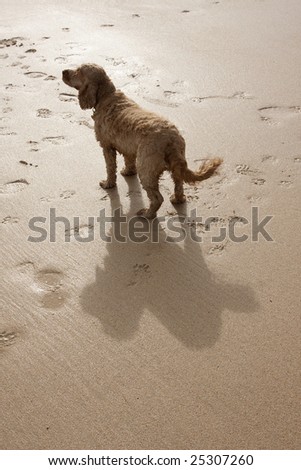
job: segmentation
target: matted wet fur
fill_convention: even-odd
[[[208,160],[195,173],[189,169],[185,157],[185,141],[175,126],[167,120],[153,113],[143,109],[115,87],[103,68],[94,64],[83,64],[75,70],[64,70],[62,76],[64,83],[77,89],[80,107],[84,109],[96,108],[93,115],[96,138],[103,149],[107,171],[107,179],[99,183],[105,190],[116,186],[116,152],[122,154],[126,164],[121,172],[123,176],[129,176],[138,173],[142,185],[150,200],[150,208],[142,209],[137,214],[149,218],[154,218],[164,199],[159,190],[159,179],[162,173],[166,170],[170,171],[175,185],[174,193],[170,199],[173,204],[183,203],[185,199],[183,188],[183,182],[191,184],[206,179],[211,176],[222,162],[220,158]]]

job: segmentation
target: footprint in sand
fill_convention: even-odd
[[[68,62],[68,58],[65,56],[58,56],[60,57],[56,57],[54,60],[60,64],[64,64]]]
[[[250,168],[250,166],[246,164],[239,164],[237,165],[236,166],[236,171],[238,174],[245,175],[255,174],[258,173],[259,170],[258,169],[254,169]]]
[[[17,333],[13,331],[1,331],[0,334],[0,349],[7,347],[8,347],[14,344],[17,338]]]
[[[56,309],[62,306],[65,302],[67,295],[64,289],[63,284],[64,275],[61,271],[51,267],[40,270],[37,270],[35,264],[30,261],[25,261],[16,266],[14,273],[14,278],[18,280],[21,283],[22,287],[27,286],[32,289],[35,294],[37,295],[40,302],[40,306],[47,309]]]
[[[47,118],[51,117],[52,113],[49,109],[45,108],[40,108],[42,109],[38,109],[36,113],[37,117],[46,118]]]
[[[28,187],[29,183],[24,179],[20,179],[15,181],[10,182],[0,185],[0,194],[5,195],[7,195],[15,193],[22,191]]]
[[[258,109],[260,115],[260,119],[270,125],[278,125],[285,120],[292,118],[297,117],[301,115],[301,106],[269,106],[263,107]]]
[[[35,152],[39,151],[38,144],[39,146],[39,142],[31,140],[26,142],[28,143],[26,144],[30,144],[31,147],[29,151]]]
[[[0,40],[0,48],[2,48],[14,46],[19,46],[19,47],[23,45],[22,41],[26,39],[22,37],[13,37],[15,38],[5,39]]]
[[[37,72],[31,71],[29,72],[25,72],[25,74],[23,74],[31,78],[42,78],[47,76],[47,74],[43,72]]]
[[[292,182],[288,180],[281,180],[279,183],[280,186],[285,187],[287,188],[292,186]]]
[[[227,243],[224,243],[220,244],[215,244],[209,249],[208,254],[209,255],[222,255],[225,249]]]
[[[254,194],[256,195],[251,195],[247,196],[247,200],[252,204],[258,204],[259,202],[262,198],[261,196]]]
[[[147,96],[143,96],[143,99],[147,102],[161,106],[166,107],[172,107],[174,108],[179,106],[179,104],[175,102],[169,102],[161,99],[153,98]]]
[[[79,119],[81,120],[73,121],[75,122],[79,124],[79,125],[83,125],[89,128],[90,129],[94,129],[94,125],[93,124],[88,122],[88,121],[84,119]]]
[[[49,136],[51,137],[46,137],[42,138],[43,143],[44,142],[48,142],[54,145],[58,145],[64,142],[65,141],[65,137],[63,136]]]
[[[60,198],[67,199],[71,198],[76,192],[73,190],[67,190],[63,191],[60,195]]]
[[[150,266],[147,264],[138,264],[138,263],[133,266],[132,272],[133,271],[132,277],[128,283],[127,282],[127,286],[134,286],[138,284],[140,280],[141,281],[150,277],[151,273]]]
[[[261,185],[265,184],[266,180],[262,178],[253,178],[252,181],[253,184],[257,185]]]
[[[190,100],[197,103],[201,103],[203,101],[212,99],[216,99],[235,100],[239,99],[243,100],[247,99],[251,99],[255,98],[251,95],[250,95],[243,91],[237,91],[239,92],[235,92],[231,95],[212,95],[201,97],[194,97]]]
[[[72,228],[68,229],[65,230],[65,240],[68,241],[75,240],[80,242],[84,242],[85,239],[91,241],[94,239],[94,226],[91,222],[91,224],[84,224],[77,226],[76,225]]]
[[[261,160],[264,164],[266,162],[273,163],[277,163],[278,161],[277,157],[270,155],[266,155],[262,156]]]
[[[6,127],[2,126],[1,128],[0,126],[0,135],[2,136],[6,136],[17,135],[17,133],[13,131],[11,131]]]
[[[0,54],[0,59],[6,59],[10,56],[8,54]]]
[[[73,94],[65,93],[60,93],[59,96],[60,101],[69,102],[77,102],[77,95]]]
[[[60,307],[65,303],[66,297],[66,293],[62,290],[63,280],[63,273],[54,269],[46,269],[37,272],[34,277],[37,291],[41,294],[41,306],[48,309],[56,309]]]
[[[28,71],[30,72],[26,72],[23,74],[30,78],[42,78],[46,81],[51,80],[55,80],[58,78],[52,75],[47,75],[47,73],[42,72]]]
[[[64,199],[69,199],[75,195],[77,193],[73,190],[66,190],[61,193],[60,192],[59,198]],[[55,196],[44,196],[39,199],[43,202],[50,202],[55,200],[58,198]]]
[[[3,224],[13,224],[18,223],[20,219],[17,217],[15,217],[7,216],[3,218],[1,222]]]
[[[33,167],[37,168],[39,166],[36,164],[34,164],[30,162],[28,162],[24,160],[19,160],[19,163],[25,166]]]

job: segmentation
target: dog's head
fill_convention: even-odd
[[[62,80],[68,85],[80,91],[78,95],[80,107],[83,109],[90,109],[96,106],[100,100],[102,98],[115,91],[115,86],[107,75],[103,68],[94,64],[84,64],[74,70],[68,69],[62,71]]]

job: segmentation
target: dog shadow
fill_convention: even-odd
[[[146,232],[147,240],[142,242],[133,241],[129,219],[142,207],[140,186],[136,178],[125,178],[129,187],[130,205],[126,222],[119,224],[117,237],[113,235],[117,218],[114,217],[108,236],[112,236],[111,241],[106,243],[107,253],[96,268],[95,281],[84,288],[81,295],[81,303],[83,310],[97,318],[101,323],[105,333],[118,340],[128,340],[133,337],[139,328],[139,323],[142,315],[154,315],[165,328],[188,348],[197,349],[214,346],[221,332],[222,312],[226,309],[241,314],[255,311],[258,305],[253,291],[249,286],[227,283],[219,280],[210,272],[202,254],[201,244],[194,241],[187,235],[182,243],[173,243],[166,240],[166,234],[161,223],[156,218],[152,223],[140,217],[138,225]],[[117,209],[123,210],[117,189],[108,191],[112,214]],[[123,235],[126,240],[120,241]]]

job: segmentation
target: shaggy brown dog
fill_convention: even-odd
[[[113,188],[116,184],[116,153],[118,152],[124,156],[125,166],[121,172],[124,177],[138,173],[142,185],[150,200],[150,208],[141,210],[137,214],[149,218],[154,218],[163,201],[163,197],[159,191],[159,178],[165,170],[170,170],[175,186],[175,191],[170,201],[175,204],[184,202],[183,182],[192,183],[206,179],[213,174],[222,161],[218,158],[205,162],[196,173],[188,169],[185,157],[185,142],[175,125],[163,118],[140,107],[116,88],[102,67],[92,64],[84,64],[75,70],[63,70],[62,77],[64,83],[77,89],[80,107],[84,109],[96,108],[92,117],[95,122],[95,135],[102,148],[106,163],[107,173],[107,180],[99,182],[104,189]]]

